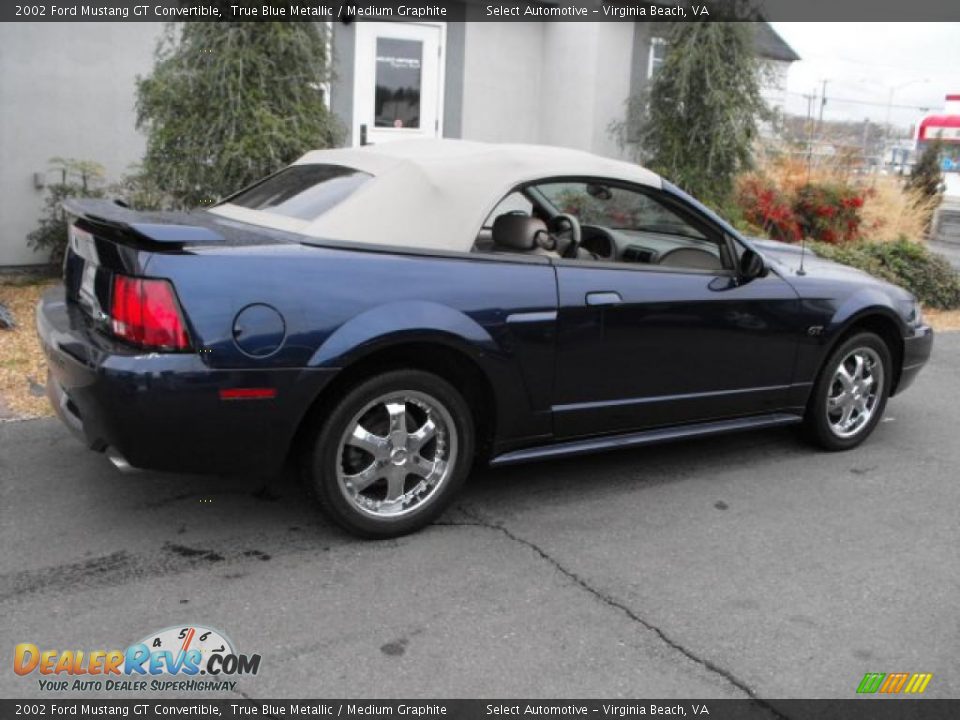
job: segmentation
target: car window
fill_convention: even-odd
[[[616,230],[659,233],[686,237],[701,240],[706,239],[703,233],[691,225],[677,213],[645,194],[620,187],[581,182],[556,182],[536,185],[537,189],[558,211],[575,215],[583,225],[594,225]]]
[[[533,205],[526,197],[519,192],[512,192],[500,201],[488,217],[483,226],[485,228],[492,228],[494,220],[499,216],[503,214],[512,213],[524,214],[530,216],[533,212]]]
[[[348,197],[373,176],[351,168],[336,165],[304,164],[289,167],[238,193],[226,201],[231,204],[252,209],[304,220],[313,220]]]

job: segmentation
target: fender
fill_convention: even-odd
[[[803,387],[803,393],[797,396],[796,406],[806,406],[807,395],[827,358],[839,339],[857,322],[868,316],[880,316],[893,322],[901,339],[905,336],[906,327],[898,313],[893,300],[881,288],[861,287],[835,302],[814,304],[809,299],[801,301],[806,308],[805,321],[809,327],[805,336],[800,343],[794,382],[798,387]],[[819,329],[819,335],[811,332],[814,328]]]
[[[308,364],[309,368],[344,368],[376,352],[410,342],[437,342],[461,351],[475,361],[488,378],[496,396],[498,436],[505,437],[539,436],[550,432],[549,414],[535,411],[526,385],[512,355],[497,343],[488,331],[471,317],[448,306],[429,301],[409,300],[375,306],[355,316],[336,329],[312,356]]]
[[[898,329],[901,339],[906,335],[906,326],[889,295],[874,287],[866,287],[858,290],[843,300],[834,313],[823,333],[823,338],[829,345],[859,319],[868,315],[881,315],[891,320]]]

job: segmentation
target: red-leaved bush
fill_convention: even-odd
[[[862,222],[861,209],[864,203],[864,195],[851,187],[839,184],[806,184],[797,189],[793,204],[802,232],[809,238],[831,244],[845,243],[859,238]]]
[[[786,242],[798,242],[801,238],[801,229],[790,201],[771,181],[755,176],[748,175],[740,180],[737,193],[737,202],[746,221],[760,228],[766,236]]]
[[[738,184],[736,200],[745,220],[769,237],[786,242],[797,242],[803,237],[831,244],[847,243],[860,237],[863,220],[861,210],[870,191],[861,191],[840,183],[806,183],[789,192],[779,189],[773,181],[758,175],[746,175],[741,178]]]

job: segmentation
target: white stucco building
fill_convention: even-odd
[[[398,137],[420,136],[551,144],[616,156],[621,151],[609,131],[610,123],[624,116],[627,98],[647,84],[666,48],[645,22],[515,22],[425,23],[356,22],[330,25],[335,77],[329,89],[331,109],[347,129],[346,143],[385,142]],[[150,72],[160,23],[78,23],[21,23],[0,25],[0,219],[0,267],[36,264],[45,260],[28,249],[24,238],[36,226],[43,202],[45,173],[50,157],[70,157],[103,163],[111,180],[116,180],[143,156],[144,138],[135,130],[134,93],[136,77]],[[758,53],[772,62],[776,81],[765,92],[770,103],[783,106],[786,70],[797,56],[766,23],[755,23]]]

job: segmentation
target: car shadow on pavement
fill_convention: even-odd
[[[801,441],[795,429],[785,428],[691,440],[497,468],[475,467],[463,490],[437,523],[444,524],[462,508],[477,505],[509,512],[510,508],[543,503],[546,496],[553,506],[606,497],[615,504],[617,496],[635,494],[653,486],[677,482],[715,472],[718,467],[729,469],[762,465],[772,457],[818,452]],[[236,526],[255,525],[260,535],[278,532],[303,532],[338,544],[356,541],[327,521],[320,513],[320,509],[296,467],[291,464],[273,478],[178,476],[174,486],[164,493],[143,493],[142,508],[164,515],[176,516],[186,525],[192,515],[201,517],[212,504],[229,505]],[[151,487],[157,487],[171,476],[151,472]]]
[[[73,444],[60,427],[39,421],[45,435],[43,459],[26,457],[28,467],[8,480],[12,487],[34,479],[28,465],[44,464],[42,493],[50,493],[45,505],[49,523],[63,527],[58,540],[35,557],[28,534],[14,522],[2,536],[13,541],[10,557],[25,557],[8,571],[0,572],[0,600],[41,592],[120,584],[138,578],[206,569],[225,581],[247,575],[257,563],[360,546],[367,542],[351,536],[325,520],[293,466],[270,479],[232,476],[194,476],[147,472],[121,475],[102,457]],[[376,543],[380,548],[430,545],[429,535],[462,525],[497,526],[520,514],[532,521],[540,514],[559,512],[561,517],[575,518],[585,503],[623,509],[628,514],[643,506],[645,494],[669,483],[710,482],[717,468],[760,471],[773,466],[770,459],[811,452],[789,429],[776,429],[501,468],[476,468],[461,494],[433,526],[405,537]],[[15,506],[10,517],[21,516]]]

